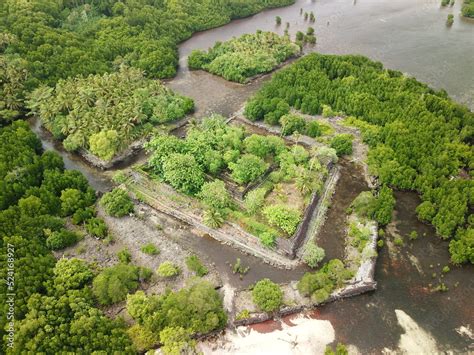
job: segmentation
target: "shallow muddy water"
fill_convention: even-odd
[[[294,36],[297,30],[305,31],[309,25],[315,27],[318,43],[315,47],[307,47],[305,51],[340,54],[358,53],[380,61],[387,67],[403,71],[436,88],[444,88],[456,100],[474,108],[474,22],[459,18],[460,0],[452,7],[440,8],[438,0],[320,0],[316,1],[302,0],[289,7],[266,11],[251,17],[235,21],[225,26],[197,34],[180,46],[180,68],[177,77],[167,82],[168,87],[195,99],[197,117],[214,112],[227,116],[238,110],[247,98],[255,92],[268,77],[262,77],[246,86],[229,82],[201,71],[189,72],[186,67],[186,58],[192,49],[205,49],[220,41],[259,29],[283,33],[285,21],[290,23],[290,33]],[[449,263],[447,243],[435,236],[433,228],[418,221],[414,212],[419,200],[415,193],[398,192],[396,214],[387,239],[393,241],[393,233],[404,237],[405,245],[399,248],[388,242],[380,252],[376,269],[378,288],[376,292],[333,303],[313,312],[312,317],[329,320],[334,327],[337,341],[355,345],[363,354],[380,353],[383,348],[396,349],[403,330],[396,317],[395,310],[402,310],[419,326],[433,336],[440,350],[452,349],[462,353],[468,352],[473,339],[457,334],[456,327],[469,326],[473,329],[474,309],[472,298],[474,291],[473,266],[458,268],[451,266],[451,271],[441,278],[441,268]],[[211,239],[197,237],[191,231],[187,231],[183,240],[198,251],[206,254],[233,287],[244,287],[266,276],[281,283],[299,277],[306,270],[302,268],[292,272],[275,269],[252,257],[246,256]],[[341,243],[344,229],[340,217],[357,193],[368,188],[358,174],[346,167],[343,171],[329,211],[329,217],[322,230],[320,245],[326,248],[328,257],[342,257]],[[32,121],[32,128],[40,137],[46,149],[55,149],[63,158],[67,168],[81,170],[94,188],[103,192],[111,187],[109,174],[90,167],[80,158],[63,150],[36,122]],[[240,280],[227,263],[234,263],[238,256],[244,265],[250,266],[249,274]],[[300,16],[300,9],[315,12],[316,24],[310,24]],[[438,283],[442,280],[449,288],[448,292],[430,292]],[[445,27],[447,13],[455,14],[455,22],[451,28]],[[414,229],[421,236],[411,243],[406,236]],[[275,26],[276,15],[282,17],[283,26]],[[259,330],[264,331],[267,326],[260,326]]]

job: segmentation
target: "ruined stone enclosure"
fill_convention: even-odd
[[[257,257],[267,263],[280,268],[292,269],[301,263],[302,252],[306,243],[314,243],[315,237],[322,223],[339,175],[339,168],[337,163],[325,161],[321,163],[320,171],[313,177],[319,181],[319,186],[303,193],[299,188],[295,177],[283,179],[277,177],[282,169],[281,157],[271,156],[266,158],[266,170],[257,178],[245,184],[236,182],[229,169],[224,169],[212,176],[208,173],[205,180],[210,181],[217,179],[223,181],[232,199],[232,208],[219,228],[214,228],[206,224],[205,213],[206,207],[199,198],[178,192],[162,179],[153,175],[147,165],[136,167],[128,172],[127,188],[136,197],[158,210],[200,230],[203,234],[208,235],[220,242],[231,246],[243,252]],[[241,128],[244,133],[242,141],[253,135],[264,137],[274,137],[280,139],[289,156],[296,150],[305,157],[305,164],[315,155],[313,147],[292,141],[270,131],[257,131],[252,127],[238,120],[228,120],[225,126]],[[269,205],[285,206],[299,212],[298,224],[292,233],[288,233],[277,226],[268,222],[262,212]],[[259,211],[249,214],[245,207],[245,201],[248,194],[258,189],[265,190],[264,202]],[[277,233],[273,246],[264,245],[259,234],[262,230]],[[182,130],[175,135],[184,140]],[[299,170],[304,168],[296,165]]]

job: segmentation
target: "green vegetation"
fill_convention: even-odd
[[[346,346],[342,343],[338,343],[336,346],[336,350],[334,352],[330,346],[327,346],[325,350],[324,355],[348,355],[349,353]]]
[[[197,255],[192,255],[186,258],[186,265],[190,271],[194,271],[197,276],[202,277],[208,274],[208,270],[206,266],[202,264],[200,260]]]
[[[202,69],[223,77],[228,80],[243,83],[249,78],[258,74],[265,73],[270,71],[289,58],[299,54],[299,47],[291,42],[287,36],[279,36],[272,32],[266,32],[258,31],[254,34],[245,34],[238,38],[234,38],[224,43],[218,42],[207,52],[199,50],[195,50],[188,56],[188,64],[191,69]]]
[[[242,320],[250,318],[250,311],[246,309],[244,309],[236,315],[235,319],[238,320]]]
[[[348,155],[352,154],[353,149],[352,144],[353,137],[349,134],[338,134],[331,140],[330,147],[336,150],[337,155],[339,156]]]
[[[301,216],[299,211],[293,209],[286,206],[280,205],[272,205],[264,208],[263,213],[270,225],[277,227],[284,231],[287,235],[291,236],[296,232],[297,227],[301,220]]]
[[[283,300],[283,293],[279,285],[266,278],[261,280],[257,282],[253,288],[252,293],[252,297],[253,301],[262,311],[269,312],[275,311],[279,309],[282,304]]]
[[[281,126],[281,134],[287,136],[285,135],[290,135],[296,132],[301,133],[305,132],[306,130],[306,122],[304,118],[298,115],[292,114],[286,114],[280,118],[279,122]]]
[[[297,285],[299,292],[304,296],[310,296],[315,302],[320,303],[324,302],[334,290],[343,286],[344,282],[353,276],[351,272],[345,268],[343,263],[337,259],[332,259],[321,268],[321,269],[314,273],[305,273]]]
[[[100,74],[112,71],[121,63],[143,70],[152,78],[168,78],[175,75],[178,63],[177,44],[187,39],[195,32],[223,25],[234,19],[249,16],[264,9],[292,4],[295,0],[260,0],[220,2],[201,0],[191,2],[183,0],[162,3],[139,0],[131,2],[102,1],[57,2],[53,0],[36,0],[25,2],[7,0],[0,3],[0,33],[4,33],[11,39],[7,42],[2,40],[0,51],[6,50],[13,58],[22,58],[19,62],[29,73],[24,86],[29,89],[41,83],[53,85],[60,79],[79,75]]]
[[[211,227],[218,228],[228,219],[235,221],[250,233],[256,235],[266,247],[272,247],[278,235],[288,237],[294,233],[299,223],[311,193],[320,191],[327,173],[326,164],[337,159],[333,150],[318,149],[311,153],[298,144],[288,148],[280,137],[254,134],[248,136],[242,127],[227,125],[223,117],[216,115],[203,119],[202,122],[189,128],[185,139],[180,139],[174,136],[159,135],[150,140],[146,147],[150,154],[147,170],[155,177],[164,180],[177,190],[198,197],[205,207],[203,218],[205,223]],[[251,190],[245,195],[242,208],[234,201],[232,192],[239,192],[244,187],[258,182],[263,179],[261,187]],[[295,202],[295,207],[283,206],[287,203],[286,188]],[[272,171],[267,177],[263,178],[268,169]],[[324,166],[319,159],[325,162]]]
[[[325,256],[325,252],[323,248],[317,246],[315,243],[310,242],[305,245],[305,246],[303,254],[303,259],[306,264],[312,268],[314,268],[323,260]]]
[[[143,339],[143,335],[159,334],[157,341],[164,341],[163,337],[163,330],[179,327],[183,329],[189,334],[203,334],[214,330],[221,329],[226,325],[227,317],[223,309],[222,299],[212,285],[204,281],[196,281],[191,285],[176,292],[168,291],[160,295],[155,295],[147,296],[143,291],[139,291],[132,295],[127,295],[127,311],[140,327],[136,332],[138,336],[133,338],[134,343],[136,339]]]
[[[447,25],[450,26],[454,23],[454,15],[452,14],[448,14],[446,22]]]
[[[91,235],[100,239],[103,239],[107,236],[108,232],[108,228],[104,220],[94,217],[89,218],[85,223],[85,227],[88,233],[92,234]]]
[[[464,0],[463,3],[461,11],[462,16],[472,18],[474,18],[474,0]]]
[[[65,218],[82,210],[93,210],[95,194],[82,174],[76,171],[65,171],[61,157],[54,152],[42,152],[40,140],[32,133],[26,122],[16,121],[0,129],[0,227],[0,255],[7,256],[14,250],[15,286],[15,349],[33,353],[56,353],[82,351],[89,354],[95,351],[132,352],[133,348],[122,323],[108,318],[95,306],[95,301],[90,291],[90,284],[94,276],[93,270],[86,262],[76,259],[63,259],[56,261],[49,248],[62,248],[77,239],[77,235],[65,229]],[[0,319],[0,337],[4,338],[8,303],[6,299],[8,284],[4,281],[0,285],[1,314]],[[6,280],[8,276],[6,267],[1,267],[0,278]],[[0,352],[7,353],[7,342],[3,342]],[[45,328],[51,330],[50,336],[44,337]]]
[[[130,213],[133,212],[134,205],[130,198],[125,190],[118,188],[116,188],[111,191],[104,194],[100,201],[100,203],[108,214],[115,217],[121,217]]]
[[[100,158],[107,161],[111,159],[130,144],[134,140],[149,132],[154,125],[169,122],[180,118],[193,109],[193,101],[188,98],[175,94],[158,81],[145,78],[142,72],[132,68],[122,67],[116,73],[69,79],[59,81],[54,89],[44,86],[35,90],[30,97],[28,104],[33,114],[38,115],[47,129],[51,131],[56,138],[62,140],[66,150],[73,151],[83,147]]]
[[[342,56],[311,54],[275,74],[248,103],[244,113],[251,119],[266,119],[288,113],[290,106],[312,115],[321,113],[322,105],[329,105],[335,110],[351,117],[346,120],[361,129],[363,139],[370,147],[368,160],[371,172],[377,176],[382,184],[419,191],[424,202],[418,208],[419,216],[434,225],[439,235],[446,239],[451,238],[450,247],[453,262],[462,263],[474,260],[472,219],[468,221],[469,207],[474,203],[473,180],[460,178],[460,171],[469,172],[472,161],[471,139],[474,116],[467,108],[452,101],[444,91],[437,92],[423,84],[396,71],[384,69],[381,64],[360,56]],[[388,207],[379,219],[386,221]]]
[[[351,204],[350,211],[355,213],[358,217],[376,220],[381,226],[387,225],[392,219],[392,213],[395,206],[395,199],[392,190],[386,186],[383,186],[379,191],[376,197],[372,192],[368,191],[361,192],[354,200]]]
[[[128,293],[137,289],[139,282],[140,271],[138,267],[126,264],[119,264],[111,267],[106,268],[97,275],[93,282],[93,292],[99,303],[103,305],[110,305],[125,300]]]
[[[120,262],[121,263],[125,264],[129,264],[131,262],[132,258],[132,256],[128,248],[124,248],[117,253],[117,256]]]
[[[232,267],[232,270],[234,274],[238,274],[242,276],[246,274],[249,270],[250,268],[247,266],[243,266],[240,258],[237,258],[235,263]]]
[[[44,234],[48,235],[46,241],[46,245],[52,250],[57,250],[65,248],[74,244],[78,241],[78,237],[76,233],[64,229],[60,231],[54,231],[49,234],[49,236],[47,232]]]
[[[369,228],[365,225],[354,221],[349,224],[348,235],[351,245],[357,249],[361,254],[370,238],[371,232]]]
[[[185,329],[182,327],[167,327],[160,332],[160,338],[162,345],[161,349],[165,355],[188,354],[192,354],[196,353],[195,350],[196,340],[191,339],[189,330]]]
[[[149,243],[141,247],[141,251],[146,254],[151,255],[157,255],[161,252],[160,251],[153,243]]]
[[[411,231],[413,232],[410,232],[409,236],[408,236],[410,240],[416,240],[418,237],[418,233],[415,231]]]
[[[234,180],[238,183],[243,185],[251,182],[262,176],[268,167],[262,158],[256,156],[251,154],[243,154],[235,163],[230,161],[229,166],[230,171],[231,169],[231,175]]]
[[[180,269],[170,261],[166,261],[162,263],[158,266],[157,273],[160,277],[169,278],[176,276],[180,273]]]
[[[450,1],[451,0],[441,0],[441,6],[445,6],[449,5]]]

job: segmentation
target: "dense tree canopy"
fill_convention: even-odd
[[[177,44],[188,38],[195,32],[223,25],[232,19],[248,16],[267,8],[291,4],[295,0],[196,0],[191,2],[187,0],[164,1],[160,0],[142,0],[128,1],[92,0],[68,1],[42,0],[23,1],[5,0],[0,3],[0,33],[4,32],[17,39],[6,46],[0,43],[9,54],[17,54],[26,61],[26,68],[30,73],[26,86],[32,88],[40,83],[55,84],[58,80],[78,75],[99,74],[112,71],[122,63],[144,70],[148,76],[155,78],[167,78],[175,75],[178,63]]]
[[[145,78],[140,70],[126,67],[122,67],[116,73],[60,80],[54,89],[44,86],[37,89],[32,93],[28,103],[29,107],[33,113],[38,115],[47,129],[51,131],[56,138],[63,140],[64,149],[73,151],[83,147],[104,160],[109,160],[133,140],[138,138],[150,130],[153,125],[172,121],[182,117],[193,109],[193,100],[176,94],[158,81]]]
[[[280,117],[288,111],[288,105],[312,115],[321,113],[323,105],[328,105],[337,111],[349,116],[347,120],[361,129],[364,141],[370,146],[368,161],[373,174],[377,175],[382,183],[403,189],[420,191],[423,201],[418,210],[421,217],[434,225],[438,234],[445,238],[453,238],[451,250],[457,251],[453,261],[460,263],[472,260],[472,218],[468,218],[474,202],[474,184],[469,175],[474,164],[473,153],[474,115],[467,108],[452,101],[444,91],[436,92],[425,85],[396,71],[384,69],[381,64],[360,56],[342,56],[311,54],[279,72],[248,102],[245,112],[249,118],[270,120],[274,117]],[[339,141],[335,148],[340,148]]]
[[[188,64],[191,69],[202,69],[223,77],[228,80],[244,83],[249,78],[256,75],[270,71],[289,58],[299,53],[300,49],[296,44],[292,43],[288,36],[279,36],[272,32],[266,32],[258,31],[254,34],[245,34],[238,38],[234,38],[224,43],[218,42],[207,52],[198,50],[194,50],[188,58]]]
[[[127,310],[131,317],[142,327],[143,331],[150,331],[161,336],[161,331],[169,327],[180,327],[192,333],[198,333],[203,334],[214,330],[223,328],[227,321],[227,317],[224,311],[221,297],[210,283],[203,281],[196,281],[191,285],[176,292],[167,291],[164,294],[147,296],[143,291],[138,291],[134,294],[127,297]]]
[[[65,171],[62,159],[55,153],[42,151],[40,141],[30,130],[26,122],[16,121],[0,130],[0,154],[2,158],[0,165],[0,262],[5,266],[7,255],[14,253],[15,284],[10,292],[15,292],[15,352],[53,353],[77,351],[87,353],[102,350],[130,353],[134,350],[121,322],[110,320],[94,307],[95,302],[89,288],[94,275],[92,270],[84,261],[63,259],[57,262],[49,249],[60,249],[77,241],[77,235],[67,229],[63,216],[68,216],[94,203],[95,195],[83,175],[76,171]],[[0,337],[4,337],[7,312],[6,296],[8,284],[3,281],[0,285],[1,316],[0,321]],[[0,270],[0,278],[6,279],[8,270],[4,266]],[[3,354],[6,349],[2,347]]]

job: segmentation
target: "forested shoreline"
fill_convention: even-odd
[[[125,248],[114,254],[107,264],[83,260],[76,244],[82,240],[113,245],[112,225],[105,216],[133,218],[143,225],[144,219],[122,184],[120,173],[113,177],[116,188],[100,197],[79,171],[66,169],[61,155],[44,149],[24,118],[29,114],[36,115],[67,151],[87,151],[105,161],[111,160],[133,141],[157,132],[156,127],[181,119],[194,110],[193,99],[174,93],[158,80],[176,76],[178,64],[178,44],[197,32],[224,25],[234,19],[249,16],[265,9],[293,4],[296,0],[5,0],[0,3],[0,280],[8,280],[0,284],[0,337],[3,341],[0,353],[140,353],[160,346],[165,355],[196,350],[194,337],[223,329],[228,321],[221,290],[202,278],[209,270],[195,254],[186,257],[186,268],[194,273],[181,285],[175,279],[185,269],[166,259],[155,271],[145,267]],[[434,225],[440,237],[448,240],[452,264],[474,263],[474,187],[472,180],[474,129],[474,114],[450,99],[445,91],[436,91],[415,80],[361,56],[336,56],[311,54],[273,76],[246,105],[245,116],[282,127],[282,134],[323,138],[325,126],[306,119],[298,113],[347,116],[345,122],[359,128],[370,150],[368,164],[383,186],[378,191],[363,193],[350,205],[351,212],[377,221],[381,227],[390,222],[395,201],[390,188],[419,191],[423,201],[417,208],[419,218]],[[300,145],[286,146],[282,138],[250,133],[229,124],[224,117],[213,116],[198,123],[191,119],[186,140],[160,133],[145,146],[149,151],[148,171],[157,179],[198,200],[206,223],[217,229],[227,218],[257,236],[265,247],[273,248],[279,237],[289,238],[296,230],[309,197],[322,189],[329,161],[335,163],[339,156],[352,154],[352,137],[348,134],[336,135],[328,146],[310,151]],[[321,265],[325,251],[313,244],[302,258],[309,266],[321,269],[304,275],[297,287],[300,293],[321,301],[353,276],[338,258]],[[266,278],[250,286],[253,304],[261,311],[273,312],[286,303],[280,286]],[[223,180],[240,191],[267,175],[269,180],[236,202],[232,200]],[[367,230],[353,223],[349,231],[355,248],[363,249],[368,239]],[[137,248],[147,256],[158,256],[161,245],[146,243]],[[238,258],[230,270],[242,279],[249,269]],[[253,74],[256,68],[246,69],[228,76],[240,81]],[[158,230],[175,228],[159,221],[151,226],[153,238]],[[282,187],[300,197],[297,206],[292,206]],[[161,289],[147,288],[152,277],[165,285]],[[239,71],[239,58],[230,64]],[[67,249],[77,247],[73,258]]]
[[[346,120],[361,129],[364,141],[370,146],[368,162],[373,174],[379,177],[380,182],[404,190],[417,190],[424,201],[417,208],[419,218],[434,225],[438,234],[444,239],[451,239],[449,246],[452,263],[474,262],[474,235],[472,211],[474,200],[474,186],[471,179],[473,160],[473,138],[474,114],[465,107],[452,101],[444,90],[436,92],[425,85],[396,71],[383,68],[382,64],[361,56],[343,56],[310,54],[276,74],[246,105],[245,114],[250,120],[263,120],[276,125],[281,116],[288,112],[288,106],[312,115],[322,114],[324,108],[350,116]]]
[[[106,161],[133,139],[149,129],[150,123],[164,123],[181,117],[193,108],[192,100],[173,94],[161,84],[150,80],[175,76],[178,63],[177,44],[196,32],[223,25],[236,18],[248,16],[267,8],[292,4],[293,0],[179,1],[144,0],[132,1],[63,1],[45,0],[23,1],[7,0],[0,3],[0,204],[2,279],[12,281],[1,283],[2,315],[0,321],[3,352],[109,352],[136,353],[144,343],[147,349],[162,343],[164,352],[170,353],[192,344],[191,334],[222,328],[227,321],[219,294],[207,283],[197,282],[182,290],[149,298],[153,307],[146,310],[147,317],[142,316],[144,308],[137,304],[128,305],[128,310],[138,323],[130,329],[121,318],[111,319],[96,306],[117,302],[151,276],[152,271],[131,264],[126,252],[119,255],[120,264],[106,268],[74,258],[64,258],[57,261],[52,252],[74,244],[86,235],[103,240],[111,239],[106,223],[95,215],[96,195],[81,172],[64,169],[62,158],[55,153],[42,151],[41,142],[24,121],[27,100],[33,113],[39,114],[57,139],[66,139],[65,147],[74,150],[85,147]],[[123,195],[114,192],[113,197],[103,200],[113,209],[130,206]],[[13,290],[15,294],[13,304],[6,298]],[[126,84],[134,83],[136,90],[130,93]],[[112,95],[106,85],[113,85]]]
[[[5,76],[4,82],[11,83],[12,90],[3,90],[7,97],[0,102],[0,112],[10,119],[17,117],[22,111],[22,102],[26,93],[42,84],[53,86],[60,80],[80,75],[101,74],[115,71],[123,64],[143,70],[149,78],[169,78],[175,76],[178,63],[177,44],[189,38],[193,33],[224,25],[234,19],[250,16],[264,9],[292,4],[294,0],[225,0],[174,1],[152,0],[118,1],[110,0],[105,1],[87,0],[58,2],[53,0],[39,1],[27,1],[5,0],[0,5],[0,52],[2,56],[0,63],[0,77]]]

